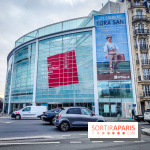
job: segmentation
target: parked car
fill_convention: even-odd
[[[47,111],[47,107],[45,106],[26,106],[28,107],[24,107],[23,109],[16,111],[13,112],[11,116],[11,117],[20,120],[18,119],[27,118],[37,118],[37,116],[42,114],[43,112]]]
[[[55,108],[57,109],[53,109],[43,113],[42,120],[48,122],[49,122],[49,123],[54,125],[55,121],[55,117],[57,113],[58,113],[63,109],[59,108]]]
[[[150,123],[150,108],[149,110],[148,108],[144,114],[144,120]]]
[[[62,109],[62,111],[60,113],[56,115],[56,119],[55,123],[56,127],[63,131],[66,131],[70,129],[68,128],[81,127],[88,127],[88,122],[105,122],[105,121],[104,117],[99,115],[95,115],[92,111],[85,107],[65,107],[60,109]]]
[[[134,119],[139,122],[142,121],[144,121],[144,115],[135,115]]]

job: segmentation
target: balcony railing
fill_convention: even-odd
[[[146,65],[150,64],[150,60],[146,59],[142,59],[141,62],[142,60],[142,65]]]
[[[147,21],[147,16],[145,15],[136,15],[132,17],[132,21]]]
[[[145,91],[144,90],[142,98],[143,97],[150,97],[150,91]]]
[[[139,60],[136,60],[136,64],[139,64]]]
[[[140,50],[148,50],[148,45],[146,44],[140,44],[139,47],[140,45]]]
[[[135,30],[134,31],[134,35],[139,34],[143,34],[141,35],[145,34],[149,34],[149,29],[137,29]]]

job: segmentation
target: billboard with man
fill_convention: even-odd
[[[96,32],[96,44],[97,68],[97,72],[98,80],[131,80],[130,65],[128,42],[127,31],[125,13],[120,13],[122,14],[110,14],[104,15],[94,16],[94,21]]]

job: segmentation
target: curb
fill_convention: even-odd
[[[141,130],[141,134],[142,134],[150,136],[150,132],[148,132]]]

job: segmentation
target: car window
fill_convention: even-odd
[[[147,109],[146,112],[150,112],[150,109]]]
[[[50,110],[50,112],[55,112],[56,110],[57,109],[54,109]]]
[[[60,109],[55,110],[56,113],[58,113],[62,110]]]
[[[31,107],[26,107],[28,108],[23,109],[23,111],[30,111],[31,109]]]
[[[84,115],[92,115],[92,113],[89,109],[83,108],[81,108],[81,113]]]
[[[80,108],[70,108],[69,110],[68,108],[67,114],[81,114],[81,112]]]

